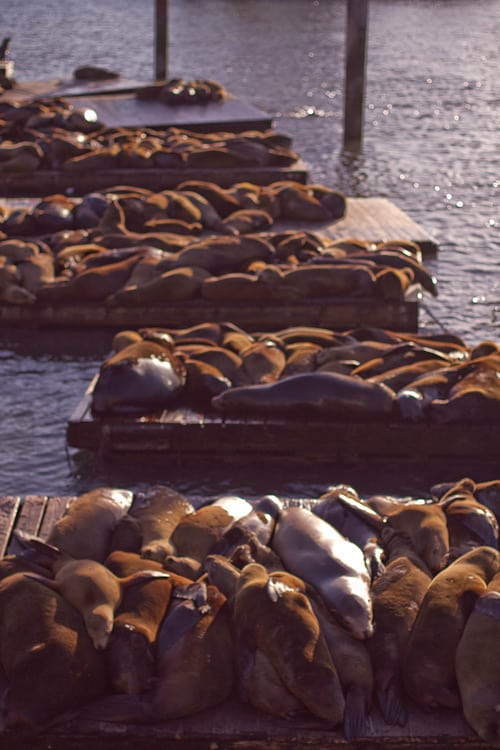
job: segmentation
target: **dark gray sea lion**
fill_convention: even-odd
[[[309,414],[319,417],[345,416],[358,417],[390,416],[395,400],[395,393],[382,384],[372,384],[359,379],[336,373],[315,372],[289,376],[269,385],[255,385],[233,388],[212,399],[212,405],[218,411],[226,413],[245,413],[286,416],[293,416]]]
[[[124,348],[104,361],[93,389],[91,406],[93,414],[98,416],[113,414],[141,415],[166,407],[174,401],[182,391],[186,380],[186,371],[182,360],[166,347],[151,341],[141,341]]]
[[[356,638],[361,639],[369,637],[373,630],[370,590],[370,578],[361,549],[343,536],[332,526],[303,507],[288,507],[281,514],[276,526],[271,545],[283,562],[287,570],[298,576],[317,589],[327,607]]]
[[[456,650],[468,618],[478,597],[485,592],[489,581],[500,569],[500,560],[498,550],[483,546],[467,552],[434,577],[427,588],[407,643],[402,664],[404,684],[407,694],[417,703],[427,709],[439,707],[460,708],[460,698],[456,681],[455,666]]]

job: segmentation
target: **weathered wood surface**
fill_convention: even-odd
[[[81,195],[97,190],[119,185],[128,185],[158,191],[169,188],[174,188],[180,183],[186,180],[202,180],[214,182],[224,188],[244,180],[259,185],[267,185],[280,180],[292,180],[305,184],[307,180],[307,168],[300,159],[292,166],[288,167],[257,167],[248,166],[216,168],[154,169],[132,170],[128,169],[81,172],[58,170],[40,170],[30,173],[4,174],[0,183],[0,197],[17,196],[40,196],[56,193],[66,193],[74,195]]]
[[[186,409],[169,410],[146,418],[93,418],[90,407],[93,381],[68,421],[66,435],[69,447],[99,452],[100,456],[119,452],[155,455],[174,462],[214,458],[242,463],[271,458],[293,462],[342,463],[382,459],[430,461],[452,459],[476,460],[500,466],[500,426],[493,424],[418,424],[366,421],[298,419],[223,418]]]
[[[160,127],[173,126],[191,129],[198,129],[206,132],[224,129],[235,132],[250,129],[264,130],[272,127],[273,117],[253,105],[247,101],[231,96],[224,100],[202,104],[166,104],[159,101],[138,99],[134,94],[137,90],[153,83],[117,79],[112,81],[87,81],[49,79],[49,80],[17,82],[13,89],[4,91],[0,96],[0,101],[17,103],[40,97],[62,96],[73,104],[76,109],[89,108],[95,110],[99,119],[107,127]]]
[[[0,305],[0,324],[11,325],[54,326],[95,326],[122,327],[152,325],[178,327],[186,327],[208,321],[230,321],[246,329],[275,330],[279,328],[296,325],[306,325],[343,330],[362,325],[369,325],[399,331],[417,332],[418,328],[418,310],[420,291],[413,291],[404,301],[386,302],[382,300],[366,300],[353,298],[329,299],[292,304],[275,303],[271,301],[264,306],[248,303],[227,302],[213,303],[200,299],[154,306],[108,306],[104,304],[81,303],[72,305],[46,306],[37,303],[30,305]]]
[[[342,732],[308,715],[292,721],[282,720],[269,716],[233,698],[219,706],[181,719],[141,725],[93,721],[81,718],[71,720],[35,735],[18,729],[0,735],[0,750],[15,750],[28,747],[32,750],[80,750],[85,747],[107,750],[171,750],[287,750],[292,742],[295,749],[317,748],[321,750],[334,750],[338,748],[376,750],[415,748],[422,750],[444,746],[452,750],[480,750],[487,746],[480,741],[459,712],[445,710],[431,714],[423,712],[416,706],[411,708],[408,725],[404,728],[386,725],[377,710],[373,709],[371,726],[367,736],[349,744]],[[3,552],[14,553],[17,548],[12,533],[14,528],[39,535],[45,540],[56,522],[75,497],[40,496],[12,497],[0,497],[0,518],[9,520],[0,526],[0,545]]]

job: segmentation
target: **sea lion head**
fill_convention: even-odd
[[[114,619],[114,613],[112,607],[104,604],[94,608],[91,612],[88,613],[85,619],[88,632],[94,645],[97,650],[104,650],[107,646],[113,629]]]
[[[341,585],[342,590],[336,594],[336,606],[334,614],[343,626],[358,640],[363,640],[372,636],[374,631],[372,604],[369,594],[362,581],[352,577],[342,577]]]

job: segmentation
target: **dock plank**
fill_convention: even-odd
[[[5,496],[0,499],[0,557],[4,556],[6,552],[21,502],[21,498],[17,496]]]
[[[244,464],[257,460],[277,459],[290,462],[320,463],[351,462],[382,459],[431,460],[464,459],[490,462],[500,467],[498,448],[500,441],[500,426],[493,424],[433,424],[430,430],[428,423],[417,423],[299,419],[225,419],[212,415],[207,418],[195,412],[173,410],[144,419],[93,418],[91,412],[91,390],[87,391],[77,408],[69,418],[66,429],[66,440],[70,447],[104,453],[125,452],[163,456],[161,460],[190,462],[194,459],[228,461]]]
[[[41,525],[46,505],[47,499],[45,496],[28,495],[24,498],[15,525],[15,529],[28,534],[37,535]],[[7,550],[9,554],[19,554],[21,551],[21,547],[15,537],[11,536],[9,541]]]
[[[44,517],[38,533],[38,534],[42,540],[46,541],[55,524],[64,514],[68,506],[75,497],[69,496],[51,496],[47,499]]]

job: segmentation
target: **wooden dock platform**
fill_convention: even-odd
[[[235,132],[252,129],[265,130],[272,126],[273,118],[270,114],[264,112],[247,101],[230,95],[225,100],[203,104],[168,104],[158,101],[150,101],[137,98],[136,91],[152,83],[118,79],[114,81],[77,81],[69,79],[50,79],[46,80],[17,82],[13,88],[0,93],[0,101],[19,103],[36,98],[63,97],[77,109],[86,108],[93,109],[101,122],[105,123],[106,127],[128,127],[137,128],[144,127],[161,128],[173,126],[206,132],[223,129]]]
[[[288,720],[271,717],[243,703],[234,697],[215,707],[181,719],[164,721],[151,724],[131,724],[73,719],[37,733],[16,729],[0,734],[0,750],[21,750],[28,747],[32,750],[79,750],[83,747],[94,747],[100,750],[255,750],[285,750],[291,746],[297,750],[342,750],[386,750],[390,748],[397,750],[428,750],[445,747],[451,750],[482,750],[487,746],[468,725],[459,711],[444,710],[428,714],[415,706],[410,707],[408,724],[404,728],[386,725],[376,707],[372,710],[370,728],[366,735],[351,742],[347,741],[340,730],[310,716],[300,719]],[[0,497],[0,556],[15,554],[18,550],[13,531],[19,529],[46,539],[57,520],[61,518],[73,497],[28,495]]]
[[[333,465],[339,463],[351,464],[362,461],[410,461],[475,460],[500,466],[500,426],[493,424],[444,424],[410,423],[368,420],[334,420],[307,418],[293,419],[252,417],[244,418],[224,418],[214,413],[208,414],[186,408],[168,410],[141,418],[92,417],[91,402],[95,378],[67,422],[66,439],[70,447],[98,452],[103,458],[121,453],[129,453],[138,456],[161,456],[165,462],[190,465],[194,461],[209,461],[216,457],[218,461],[241,464],[264,460]]]

